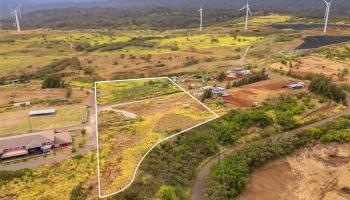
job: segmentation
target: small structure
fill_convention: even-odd
[[[229,78],[234,78],[247,76],[252,74],[250,70],[241,68],[233,68],[235,69],[228,70],[226,73],[226,77]]]
[[[19,102],[12,104],[16,107],[20,107],[23,106],[21,107],[29,106],[32,104],[28,101],[26,102]]]
[[[304,82],[300,82],[296,84],[292,84],[288,85],[288,88],[294,90],[296,90],[301,89],[305,87],[305,83]]]
[[[226,93],[224,88],[219,86],[214,85],[216,86],[207,86],[200,89],[204,91],[211,90],[212,96],[215,97],[221,97],[228,96],[228,94]]]
[[[46,110],[39,110],[31,111],[29,112],[29,116],[33,116],[48,115],[55,114],[56,112],[56,110],[54,109],[48,109]]]
[[[0,160],[5,159],[22,156],[30,154],[37,154],[50,152],[52,148],[64,147],[72,144],[72,138],[70,132],[63,132],[55,134],[53,130],[49,131],[43,131],[35,133],[13,136],[2,138],[0,138]]]
[[[177,82],[178,78],[177,76],[172,76],[171,79],[172,81]]]

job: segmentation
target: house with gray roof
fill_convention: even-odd
[[[4,159],[16,157],[36,153],[44,153],[48,152],[53,148],[57,148],[67,146],[72,143],[72,138],[69,132],[56,133],[52,130],[48,131],[43,131],[34,133],[12,136],[8,137],[0,138],[0,159]]]

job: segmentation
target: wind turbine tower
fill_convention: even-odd
[[[10,8],[11,15],[12,17],[15,21],[18,33],[19,32],[21,32],[20,21],[21,17],[22,18],[21,14],[21,10],[20,9],[21,5],[20,4],[16,6],[13,10]]]
[[[247,0],[247,4],[242,8],[241,7],[240,11],[246,9],[246,12],[245,25],[244,29],[247,30],[248,28],[248,22],[249,14],[252,15],[251,11],[250,10],[249,4],[249,0]]]
[[[326,34],[328,25],[329,14],[331,5],[331,1],[322,0],[326,3],[326,9],[324,19],[325,24],[324,29],[324,34]]]
[[[203,27],[203,0],[201,0],[200,3],[200,9],[198,11],[200,14],[200,31],[202,31]]]

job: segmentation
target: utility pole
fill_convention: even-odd
[[[33,131],[32,130],[31,121],[30,120],[30,116],[28,115],[29,126],[30,128],[29,132]]]

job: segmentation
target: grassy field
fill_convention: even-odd
[[[103,196],[120,190],[130,182],[137,164],[148,149],[158,141],[166,137],[204,121],[214,117],[211,113],[202,107],[189,96],[183,92],[163,96],[160,98],[148,100],[140,102],[115,106],[112,110],[99,112],[99,133],[100,155],[101,185]],[[118,112],[118,110],[126,111],[137,115],[137,119],[132,119]]]
[[[325,47],[315,50],[314,53],[316,55],[321,56],[328,59],[339,61],[343,63],[350,64],[350,43],[343,43],[345,44],[334,45],[329,47]]]
[[[97,84],[98,96],[97,95],[98,101],[98,105],[104,105],[116,103],[122,103],[128,101],[133,101],[138,100],[175,93],[181,91],[177,86],[173,84],[167,79],[156,79],[154,80],[142,80],[121,82],[99,83]]]
[[[56,114],[52,115],[44,116],[37,116],[29,118],[32,126],[32,131],[36,131],[57,128],[64,127],[81,124],[82,121],[85,115],[86,108],[80,104],[79,106],[73,105],[66,105],[64,106],[53,106],[49,108],[56,108]],[[30,129],[28,118],[29,109],[25,109],[14,112],[7,112],[1,113],[0,118],[1,123],[0,130],[0,137],[22,134],[27,133]],[[29,110],[38,109],[44,109],[44,107],[34,107]]]
[[[271,15],[262,16],[252,17],[252,19],[250,21],[251,24],[256,25],[267,25],[275,23],[283,23],[288,21],[292,19],[292,17],[287,15],[269,14]]]

